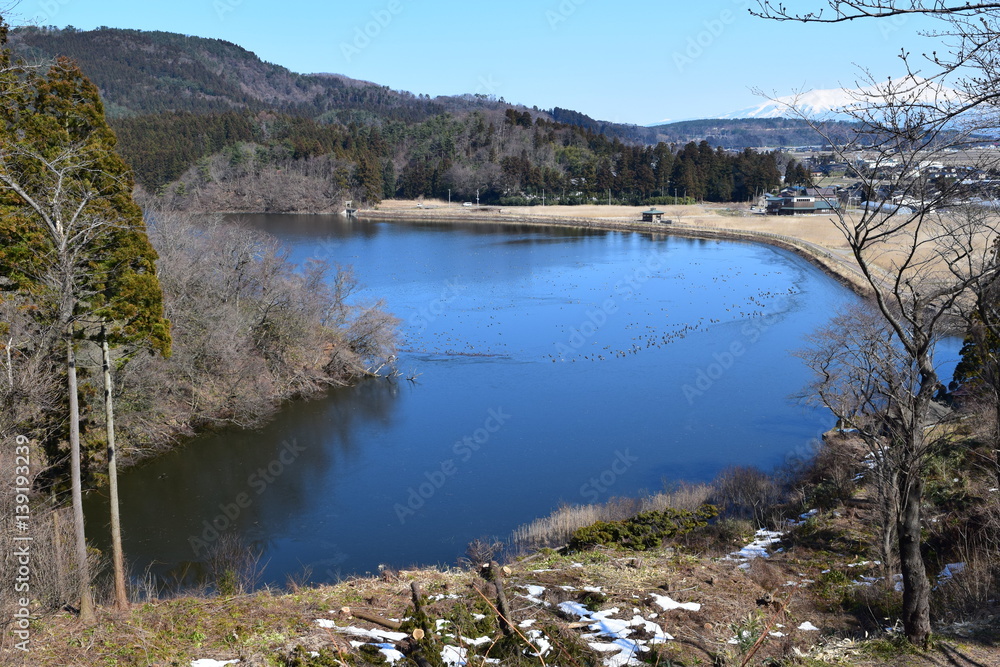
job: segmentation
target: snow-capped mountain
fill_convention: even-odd
[[[716,117],[723,119],[752,118],[795,118],[804,116],[809,119],[822,120],[854,120],[845,110],[852,107],[865,105],[866,100],[878,101],[880,93],[873,86],[854,89],[843,88],[815,90],[780,97],[765,101],[760,104],[724,114]],[[921,91],[920,101],[933,102],[935,98],[952,98],[957,94],[954,90],[942,87],[928,86]]]

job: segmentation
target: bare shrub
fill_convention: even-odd
[[[868,451],[859,439],[848,433],[832,433],[823,440],[823,446],[818,449],[804,476],[810,488],[809,501],[816,506],[826,509],[831,508],[850,499],[856,489],[858,473],[865,469],[862,463]]]
[[[394,353],[397,320],[382,310],[381,304],[348,305],[356,283],[349,269],[311,261],[299,268],[290,261],[288,252],[272,236],[218,219],[196,220],[186,214],[157,212],[150,215],[149,236],[159,255],[160,281],[164,291],[165,310],[173,331],[173,352],[170,359],[131,358],[119,374],[118,402],[124,442],[130,445],[161,441],[170,435],[162,425],[171,424],[174,433],[187,433],[205,424],[259,425],[283,399],[311,395],[367,373],[372,366]]]
[[[471,541],[466,548],[465,556],[459,559],[460,564],[469,569],[478,570],[483,566],[497,560],[502,560],[502,556],[505,552],[507,546],[504,542],[490,538],[478,538]]]
[[[22,596],[31,600],[31,612],[35,613],[65,608],[78,594],[80,584],[74,556],[74,537],[71,511],[64,509],[53,509],[37,503],[38,498],[34,495],[30,513],[25,520],[26,529],[22,530],[14,521],[14,496],[12,484],[4,482],[1,506],[5,518],[0,529],[0,541],[7,546],[0,554],[0,579],[11,584],[0,588],[0,624],[7,626]],[[25,543],[14,541],[18,537],[29,537],[27,573],[22,569],[18,547]],[[88,554],[90,572],[98,573],[104,564],[98,551],[91,549]],[[4,480],[14,480],[13,468],[3,464],[0,468]],[[19,591],[15,589],[15,582],[26,585],[27,589]],[[5,461],[9,458],[5,453],[1,458]]]
[[[1000,494],[987,488],[982,479],[969,492],[962,511],[941,517],[930,525],[929,541],[936,545],[937,556],[941,567],[948,563],[963,563],[961,570],[950,575],[940,578],[931,598],[933,611],[939,619],[951,621],[974,619],[991,606],[1000,593]]]
[[[213,543],[207,554],[206,565],[209,582],[219,595],[228,596],[243,594],[256,588],[260,580],[262,569],[260,561],[262,555],[259,548],[249,544],[238,534],[231,532],[225,532]]]
[[[723,517],[708,525],[690,533],[683,538],[682,542],[685,547],[692,551],[714,557],[721,557],[741,548],[751,541],[757,529],[756,525],[749,520]]]
[[[959,562],[964,563],[961,571],[940,580],[932,595],[932,611],[939,620],[952,621],[961,621],[981,615],[985,609],[990,609],[999,589],[1000,579],[1000,566],[995,557],[978,550],[972,552],[967,552]]]
[[[773,478],[756,467],[744,466],[732,466],[725,469],[717,476],[712,485],[713,491],[709,501],[723,508],[724,515],[728,517],[751,520],[759,526],[766,525],[771,515],[771,511],[782,499],[781,490]]]
[[[750,561],[747,572],[748,577],[763,589],[769,592],[773,592],[781,587],[786,583],[786,579],[779,568],[771,563],[765,558],[755,558]]]
[[[50,350],[58,331],[42,325],[28,313],[34,307],[31,301],[7,293],[0,301],[0,438],[6,444],[18,435],[32,438],[42,442],[53,442],[62,427],[61,410],[63,406],[64,391]],[[55,451],[35,452],[46,457],[33,459],[37,465],[46,465],[55,455]]]

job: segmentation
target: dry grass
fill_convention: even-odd
[[[642,512],[667,509],[695,510],[707,501],[712,490],[707,484],[684,485],[673,491],[660,493],[642,498],[614,498],[603,504],[573,505],[564,505],[548,516],[536,520],[515,530],[511,537],[512,544],[523,549],[533,549],[562,546],[567,543],[575,531],[598,521],[615,521],[629,518]]]
[[[456,217],[473,221],[482,221],[521,217],[587,218],[620,221],[630,221],[641,220],[641,211],[648,210],[649,206],[597,205],[559,206],[496,206],[466,207],[459,201],[454,201],[449,205],[447,201],[427,199],[422,202],[415,200],[385,200],[378,205],[377,210],[403,215]],[[667,213],[666,218],[685,221],[696,216],[708,215],[707,210],[704,206],[660,206],[655,207]]]

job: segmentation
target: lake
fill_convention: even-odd
[[[125,553],[137,573],[147,568],[165,578],[196,570],[219,529],[236,533],[263,549],[264,581],[283,585],[289,575],[323,583],[386,565],[454,564],[472,539],[507,534],[564,503],[580,504],[655,491],[677,480],[708,480],[727,465],[746,464],[768,468],[810,453],[811,443],[834,424],[831,417],[796,400],[810,375],[790,351],[803,346],[803,337],[856,296],[793,253],[763,245],[556,227],[349,220],[334,216],[243,216],[243,222],[279,237],[297,262],[320,259],[352,266],[363,288],[353,297],[360,303],[381,299],[403,322],[398,378],[367,380],[318,400],[290,403],[262,430],[213,433],[123,474],[120,480]],[[97,545],[106,544],[106,501],[100,491],[87,496],[88,534]]]

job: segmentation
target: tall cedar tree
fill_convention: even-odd
[[[102,333],[103,342],[147,348],[169,355],[170,342],[169,323],[164,319],[162,295],[155,271],[156,255],[145,234],[141,210],[132,198],[133,182],[129,168],[115,152],[116,139],[106,122],[97,89],[72,62],[59,58],[44,75],[13,61],[6,47],[6,26],[0,28],[0,186],[0,285],[21,297],[54,332],[48,341],[54,358],[64,348],[67,376],[72,499],[75,525],[77,566],[80,577],[81,621],[93,622],[82,508],[81,451],[75,349],[81,339]]]

